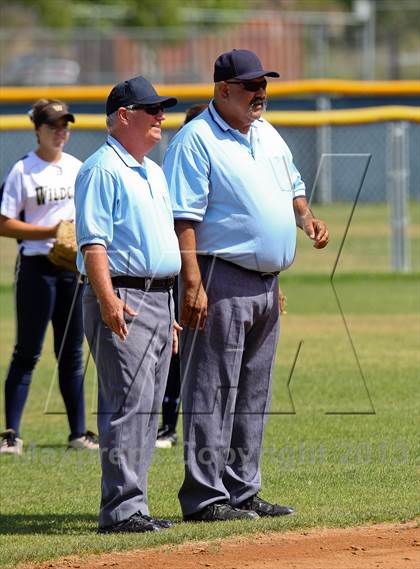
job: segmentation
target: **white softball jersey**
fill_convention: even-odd
[[[56,163],[47,162],[39,158],[35,152],[31,151],[15,164],[5,180],[0,197],[0,213],[10,218],[19,219],[28,223],[41,226],[54,226],[62,220],[74,220],[75,216],[74,197],[74,190],[75,180],[82,163],[76,158],[63,152],[61,159]],[[48,253],[54,243],[54,239],[46,240],[24,240],[18,242],[18,247],[22,254],[30,256]]]

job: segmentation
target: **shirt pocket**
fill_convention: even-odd
[[[271,168],[272,173],[276,181],[279,190],[283,192],[292,193],[293,191],[292,173],[292,169],[290,165],[284,155],[274,155],[268,157],[268,167]]]

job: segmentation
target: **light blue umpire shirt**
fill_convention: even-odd
[[[81,248],[88,244],[101,244],[107,249],[110,272],[112,276],[122,275],[161,278],[175,275],[179,272],[181,263],[178,242],[174,229],[172,210],[165,177],[160,167],[146,156],[142,165],[112,136],[108,136],[107,142],[94,153],[82,166],[77,177],[75,186],[76,228],[78,247],[77,265],[80,272],[86,274]]]
[[[211,254],[249,269],[262,272],[276,272],[284,269],[293,262],[296,245],[296,225],[293,207],[293,198],[305,196],[305,186],[294,164],[290,150],[278,132],[264,118],[254,121],[247,136],[229,126],[217,112],[212,100],[208,109],[182,128],[172,140],[165,154],[163,166],[171,196],[174,219],[198,222],[195,227],[198,253]]]

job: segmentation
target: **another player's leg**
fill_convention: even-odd
[[[83,365],[83,328],[82,305],[83,286],[79,284],[77,275],[69,271],[60,271],[57,280],[57,295],[52,320],[54,332],[54,348],[58,363],[59,385],[66,409],[70,431],[69,440],[69,448],[95,450],[99,448],[97,436],[90,431],[86,431],[85,412]]]
[[[168,374],[166,388],[162,405],[162,425],[159,429],[155,445],[158,448],[171,448],[177,444],[177,440],[176,427],[178,418],[180,401],[180,390],[181,386],[180,377],[180,366],[179,353],[172,356]]]
[[[17,324],[16,341],[12,358],[5,384],[5,400],[6,432],[1,435],[0,453],[11,454],[20,454],[22,450],[22,441],[20,437],[20,424],[28,394],[34,368],[40,356],[43,343],[48,323],[51,317],[55,298],[55,279],[50,273],[48,260],[42,256],[26,257],[21,255],[18,259],[15,282],[16,304],[16,320]]]
[[[177,444],[177,437],[176,428],[178,420],[180,404],[180,392],[181,388],[180,367],[180,359],[179,353],[172,355],[169,370],[167,377],[165,393],[162,404],[162,424],[159,429],[155,445],[158,448],[171,448]],[[173,292],[175,311],[175,320],[178,321],[178,279],[177,277]]]

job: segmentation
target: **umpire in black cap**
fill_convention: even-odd
[[[169,520],[150,518],[147,493],[147,473],[155,443],[159,416],[172,351],[177,349],[172,288],[181,263],[166,181],[161,168],[145,155],[161,140],[161,123],[165,118],[164,109],[177,103],[175,98],[159,96],[152,85],[143,77],[136,77],[117,85],[112,89],[106,104],[108,135],[106,142],[83,164],[76,182],[76,217],[79,271],[89,278],[83,303],[85,331],[98,373],[98,425],[102,472],[101,501],[98,532],[102,533],[159,531],[172,525]]]

